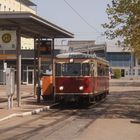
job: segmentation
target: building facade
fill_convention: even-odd
[[[34,77],[33,64],[33,58],[32,53],[29,55],[28,56],[29,52],[25,50],[30,50],[34,49],[34,43],[33,39],[29,39],[21,37],[21,49],[25,51],[22,51],[23,55],[22,53],[22,73],[21,77],[22,79],[21,83],[26,84],[33,84]],[[29,12],[34,14],[38,13],[36,11],[36,4],[29,0],[0,0],[0,12]],[[16,68],[16,59],[14,55],[17,52],[10,50],[4,50],[0,49],[0,84],[5,84],[5,75],[3,71],[4,69],[4,63],[6,63],[8,68],[9,67]],[[11,59],[11,57],[13,54],[13,59]],[[10,60],[9,58],[10,56]],[[24,55],[25,54],[27,55]]]
[[[35,9],[36,5],[34,3],[29,0],[0,0],[0,11],[5,12],[7,11],[12,12],[17,11],[22,12],[20,11],[24,12],[22,11],[26,12],[30,12],[36,14],[36,7]]]
[[[121,71],[121,77],[130,78],[136,78],[134,79],[140,78],[140,59],[137,58],[133,52],[129,49],[125,49],[125,50],[119,47],[115,47],[115,46],[113,47],[108,47],[107,52],[106,58],[109,62],[110,63],[110,67],[113,69],[120,69]]]
[[[35,5],[32,1],[28,0],[0,0],[0,12],[29,12],[35,14],[37,14],[36,7],[37,7],[36,4]],[[34,44],[33,39],[31,39],[23,38],[22,36],[21,41],[21,49],[33,49]]]

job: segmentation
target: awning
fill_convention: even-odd
[[[33,38],[37,37],[44,38],[73,38],[74,36],[74,34],[52,23],[34,14],[25,12],[0,12],[0,29],[3,30],[13,30],[17,28],[20,28],[21,36],[29,38]]]

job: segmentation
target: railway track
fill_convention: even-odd
[[[59,104],[59,105],[54,107],[48,111],[46,112],[42,112],[38,115],[34,115],[34,117],[28,120],[26,120],[26,118],[17,117],[19,118],[14,118],[3,123],[1,123],[1,127],[4,126],[9,125],[9,127],[6,127],[2,129],[0,129],[0,133],[3,134],[6,132],[7,133],[9,132],[18,130],[20,128],[24,128],[25,126],[29,126],[35,124],[39,121],[42,120],[47,121],[47,118],[49,118],[48,120],[53,118],[53,121],[52,121],[48,123],[43,123],[45,124],[38,127],[35,127],[35,128],[28,131],[23,132],[20,134],[16,135],[16,133],[13,137],[9,137],[12,139],[12,138],[16,140],[21,139],[26,139],[34,136],[32,134],[33,132],[42,131],[45,129],[47,132],[47,134],[45,134],[45,137],[49,137],[51,135],[56,132],[56,131],[61,129],[67,125],[67,126],[76,120],[78,120],[82,113],[87,111],[88,108],[89,112],[91,111],[93,107],[98,105],[99,104],[105,101],[100,101],[102,102],[98,103],[91,104],[85,108],[80,108],[76,109],[75,107],[65,106],[65,107]],[[81,126],[83,127],[77,128],[77,133],[79,133],[81,132],[92,123],[93,120],[89,119],[85,124]],[[18,124],[10,125],[8,124],[13,124],[11,123],[17,119],[20,121],[16,123]]]

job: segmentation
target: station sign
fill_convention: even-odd
[[[0,30],[0,50],[16,50],[17,42],[16,35],[16,31],[6,30]]]

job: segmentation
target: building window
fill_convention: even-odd
[[[128,71],[126,71],[125,75],[128,75]]]

